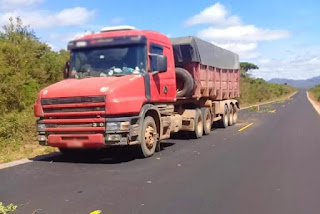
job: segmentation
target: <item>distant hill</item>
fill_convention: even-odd
[[[270,80],[269,82],[274,83],[280,84],[284,84],[287,83],[289,85],[296,87],[296,88],[305,89],[311,88],[315,86],[316,85],[320,84],[320,76],[318,76],[310,79],[304,80],[295,80],[289,79],[275,78]]]

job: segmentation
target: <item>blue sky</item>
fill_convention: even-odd
[[[47,0],[0,0],[0,24],[5,25],[9,16],[20,16],[26,24],[30,25],[42,41],[46,42],[56,50],[66,47],[68,41],[87,32],[98,31],[105,26],[129,24],[141,29],[150,29],[159,31],[171,37],[194,35],[239,54],[241,61],[248,61],[257,64],[261,69],[251,72],[253,76],[266,79],[277,78],[305,79],[320,75],[320,29],[319,25],[320,19],[320,1],[298,1],[294,0],[278,1],[274,0],[264,1],[245,1],[229,0],[221,1],[203,0],[199,1],[185,0],[165,0],[157,1],[137,0],[133,1],[127,0],[110,1],[94,0],[89,1],[83,0],[70,0],[66,1],[60,0],[51,1]]]

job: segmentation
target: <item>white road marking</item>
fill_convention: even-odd
[[[0,165],[0,170],[3,169],[19,165],[25,164],[30,162],[34,162],[32,160],[26,159],[22,159],[20,160],[19,160],[7,163],[1,164]]]

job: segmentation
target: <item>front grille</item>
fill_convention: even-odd
[[[63,124],[47,124],[46,127],[49,128],[67,128],[84,127],[95,127],[99,126],[102,127],[104,126],[104,123],[100,124],[102,125],[95,123],[81,123],[65,124],[61,123]]]
[[[81,103],[96,103],[105,102],[105,96],[88,96],[86,97],[75,97],[57,98],[47,98],[41,99],[41,104],[44,105],[49,105],[64,104]]]
[[[105,96],[90,96],[88,97],[78,97],[56,98],[50,98],[42,99],[41,101],[44,113],[44,122],[46,125],[46,132],[51,133],[90,133],[105,132],[105,120],[104,115],[106,114],[105,103]]]
[[[94,106],[92,107],[77,107],[59,108],[46,108],[44,109],[44,113],[49,113],[66,112],[83,112],[100,111],[105,111],[105,107],[103,106]]]

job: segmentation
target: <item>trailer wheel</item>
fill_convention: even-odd
[[[152,156],[155,152],[158,142],[158,140],[159,136],[157,132],[157,128],[154,119],[150,116],[148,116],[144,119],[141,131],[141,140],[140,144],[142,155],[144,158]]]
[[[212,118],[209,108],[205,107],[202,107],[201,109],[203,120],[203,133],[204,135],[208,135],[211,131],[212,123]]]
[[[233,119],[234,113],[234,109],[232,105],[229,105],[229,113],[228,117],[229,115],[228,120],[228,125],[231,126],[234,124]]]
[[[194,85],[193,77],[191,75],[188,71],[182,68],[176,67],[175,69],[176,77],[177,93],[177,97],[187,97],[191,95],[189,94],[193,91]]]
[[[238,110],[236,106],[234,106],[233,115],[233,124],[236,124],[238,119]]]
[[[203,128],[204,130],[203,122],[203,118],[202,113],[200,109],[196,109],[196,112],[194,120],[195,129],[192,133],[192,136],[190,136],[194,139],[198,139],[202,137],[203,135]]]
[[[229,117],[229,112],[228,107],[226,104],[224,107],[224,114],[222,116],[221,120],[218,121],[218,124],[220,128],[227,128],[229,123],[228,119]]]

